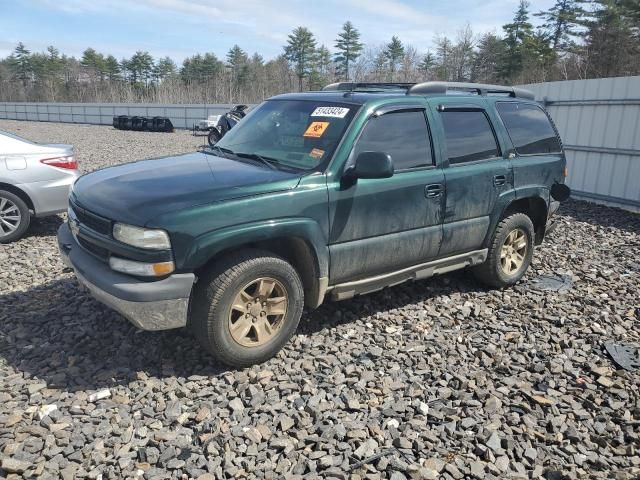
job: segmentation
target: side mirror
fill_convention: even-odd
[[[394,169],[392,159],[390,155],[384,152],[372,151],[366,151],[360,153],[356,159],[354,166],[350,170],[349,175],[354,178],[371,179],[390,178],[394,173]]]

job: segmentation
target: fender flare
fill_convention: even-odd
[[[256,242],[288,237],[295,237],[303,240],[309,245],[316,260],[319,277],[327,277],[329,270],[329,252],[326,238],[319,224],[314,219],[295,217],[293,218],[281,218],[248,223],[224,228],[208,232],[195,238],[191,248],[186,255],[187,261],[184,268],[196,270],[204,266],[220,252]]]

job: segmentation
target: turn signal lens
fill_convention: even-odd
[[[175,268],[174,262],[170,261],[166,262],[151,263],[147,263],[124,259],[116,257],[110,257],[109,264],[112,270],[131,275],[137,276],[158,277],[165,276],[173,272]]]
[[[568,177],[568,167],[565,167],[564,172],[564,176],[565,178]]]

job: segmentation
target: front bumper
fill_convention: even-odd
[[[139,328],[145,330],[163,330],[184,327],[187,323],[190,296],[195,277],[192,273],[171,275],[161,280],[145,281],[113,271],[108,265],[98,260],[81,248],[73,236],[66,222],[57,231],[58,244],[64,263],[75,271],[76,276],[81,285],[85,286],[97,300],[117,311]]]

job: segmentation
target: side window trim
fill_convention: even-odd
[[[490,161],[503,160],[504,158],[504,153],[498,137],[496,129],[489,115],[486,107],[478,105],[472,105],[450,104],[449,106],[443,105],[438,105],[437,110],[439,113],[448,112],[482,112],[486,119],[491,130],[498,154],[496,156],[487,158],[462,162],[450,163],[448,149],[446,139],[443,142],[446,163],[448,168],[454,168],[459,166],[463,166],[476,164]],[[446,135],[444,124],[441,119],[443,133]]]
[[[354,140],[351,150],[344,165],[343,172],[350,168],[355,160],[354,155],[358,144],[369,123],[373,120],[388,115],[407,112],[422,112],[426,125],[431,157],[431,165],[425,165],[400,169],[396,169],[394,173],[398,174],[402,173],[433,169],[437,167],[434,146],[432,130],[426,113],[427,107],[423,105],[409,104],[393,104],[381,107],[373,111],[367,118],[361,129]]]

